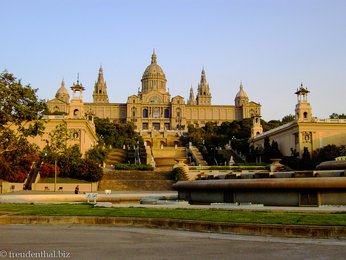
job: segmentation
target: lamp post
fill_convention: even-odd
[[[57,176],[57,154],[55,154],[54,159],[55,160],[54,165],[54,192],[56,192]],[[49,140],[45,139],[44,141],[46,142],[47,148],[51,147],[49,145]],[[47,152],[46,151],[44,156],[46,157],[47,156]]]
[[[54,172],[54,192],[56,192],[57,177],[57,157],[55,157],[55,161]]]
[[[233,135],[231,139],[229,142],[231,150],[233,150],[232,142],[234,145],[234,142],[236,139],[235,135],[234,137]]]
[[[139,164],[141,163],[140,160],[140,153],[139,140],[137,140],[137,147],[135,149],[135,164]]]

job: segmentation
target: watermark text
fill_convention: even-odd
[[[70,252],[69,252],[62,250],[42,250],[38,251],[28,250],[24,251],[0,250],[0,258],[50,258],[70,258],[71,256]]]

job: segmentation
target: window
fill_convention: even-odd
[[[308,113],[306,112],[305,111],[303,115],[306,120]]]
[[[153,123],[152,126],[152,128],[156,130],[160,130],[160,123]]]
[[[143,109],[143,118],[148,118],[148,109]]]
[[[142,126],[143,131],[144,130],[148,130],[148,123],[143,123]]]
[[[176,112],[176,116],[179,117],[181,117],[181,109],[179,108],[177,108]]]
[[[169,109],[166,108],[164,111],[164,118],[169,118],[170,116]]]
[[[153,118],[160,118],[160,108],[154,108],[153,111]]]

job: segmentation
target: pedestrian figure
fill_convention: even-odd
[[[79,186],[78,184],[75,188],[75,194],[78,194],[79,192]]]

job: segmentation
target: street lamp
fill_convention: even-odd
[[[54,192],[56,192],[57,176],[57,154],[55,154],[54,157],[55,162],[54,165]],[[47,147],[49,147],[49,140],[46,139],[45,142],[46,140]],[[47,153],[46,151],[45,155],[45,157]]]
[[[140,160],[140,153],[139,140],[137,140],[137,147],[135,149],[135,164],[139,164],[141,163]]]
[[[57,177],[57,157],[55,157],[55,161],[54,176],[54,192],[56,192]]]

